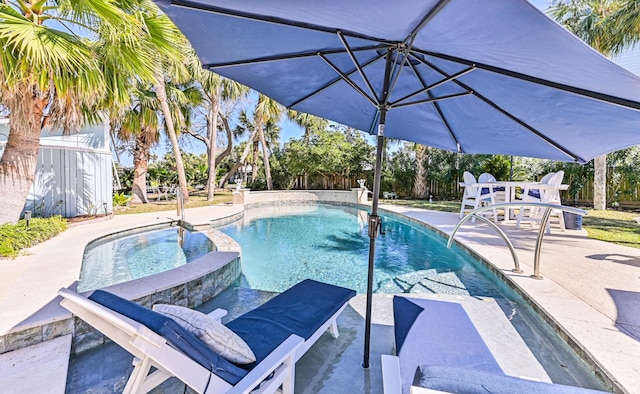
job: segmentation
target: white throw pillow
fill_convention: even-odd
[[[153,310],[171,318],[188,331],[205,343],[221,356],[232,362],[240,364],[248,364],[256,361],[255,355],[246,343],[236,334],[221,323],[198,311],[180,306],[164,304],[157,304],[153,306]]]

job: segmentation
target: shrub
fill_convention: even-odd
[[[23,248],[27,248],[51,238],[63,231],[67,229],[67,221],[63,218],[58,216],[47,218],[34,218],[30,220],[30,224],[27,228],[25,220],[20,220],[17,224],[9,223],[0,225],[0,258],[15,258]]]
[[[131,200],[131,196],[128,196],[123,193],[117,193],[113,195],[113,206],[126,206],[129,202]]]

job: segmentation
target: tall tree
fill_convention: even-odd
[[[314,134],[318,132],[326,130],[329,124],[328,120],[312,115],[306,113],[300,112],[293,110],[288,110],[286,114],[287,118],[291,120],[304,129],[303,138],[303,142],[308,142],[310,137]]]
[[[234,81],[224,78],[219,75],[207,70],[203,70],[197,58],[193,62],[195,66],[192,71],[199,82],[205,99],[204,103],[206,126],[206,130],[205,137],[190,130],[186,131],[205,144],[207,150],[208,164],[207,197],[208,202],[213,200],[216,183],[217,165],[222,156],[230,154],[232,147],[232,134],[227,120],[222,111],[223,103],[229,101],[237,101],[248,93],[248,88]],[[217,134],[220,128],[224,128],[227,134],[227,146],[224,152],[218,158],[217,153],[217,144],[218,146]]]
[[[263,162],[268,190],[273,190],[273,185],[270,167],[267,143],[265,137],[264,127],[270,122],[275,123],[281,118],[282,112],[282,106],[274,100],[264,95],[260,94],[254,112],[254,119],[258,137],[262,148]]]
[[[418,198],[427,198],[427,169],[425,165],[427,157],[427,147],[423,145],[419,144],[415,144],[415,171],[414,182],[413,195]]]
[[[26,2],[5,0],[0,5],[0,80],[0,101],[10,110],[10,128],[8,140],[0,162],[0,189],[14,192],[0,194],[0,223],[10,222],[18,219],[35,176],[41,129],[46,125],[63,128],[67,132],[72,132],[88,121],[95,121],[100,118],[100,110],[119,102],[128,104],[128,80],[134,75],[143,80],[151,80],[155,63],[150,61],[152,54],[170,54],[174,49],[165,41],[167,24],[159,23],[157,8],[146,0],[126,0],[111,2],[79,2],[72,0]],[[78,31],[88,32],[81,36]]]
[[[156,70],[155,82],[154,85],[155,92],[160,104],[160,108],[164,118],[164,124],[167,135],[171,143],[173,153],[175,157],[179,187],[184,203],[189,201],[188,187],[185,172],[184,165],[178,141],[178,134],[176,130],[178,119],[176,119],[170,105],[167,95],[167,80],[179,83],[188,80],[188,71],[182,66],[183,59],[168,58],[164,58],[158,62],[161,66]],[[185,48],[186,42],[181,46]]]
[[[134,140],[132,153],[133,159],[134,171],[132,185],[132,203],[147,203],[148,201],[146,184],[148,168],[152,145],[158,142],[159,138],[159,122],[157,114],[158,108],[158,104],[154,92],[148,89],[140,88],[134,92],[135,99],[134,104],[127,110],[118,116],[121,120],[120,121],[114,120],[112,124],[119,139],[125,141]]]
[[[236,173],[240,168],[244,166],[253,146],[257,136],[257,129],[249,119],[246,111],[242,111],[239,118],[241,125],[237,127],[236,135],[241,135],[248,130],[250,135],[243,149],[241,154],[236,162],[228,172],[221,178],[220,187],[223,187]]]
[[[640,21],[640,8],[637,0],[626,1],[612,0],[571,0],[554,2],[549,11],[554,18],[595,49],[607,56],[618,53],[627,46],[637,43],[640,36],[640,30],[638,22]],[[594,158],[594,208],[600,210],[606,209],[606,195],[607,183],[606,179],[607,159],[606,154]]]

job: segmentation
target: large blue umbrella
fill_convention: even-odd
[[[370,253],[365,335],[364,366],[368,368],[372,284],[375,241],[381,221],[377,215],[382,141],[384,137],[402,139],[462,153],[486,153],[537,157],[583,163],[598,155],[640,143],[640,79],[603,57],[524,0],[471,1],[467,0],[406,0],[398,2],[385,0],[154,0],[190,40],[205,68],[242,83],[275,99],[289,108],[323,117],[378,136],[372,210],[369,221]]]

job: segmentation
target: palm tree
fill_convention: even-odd
[[[554,18],[595,49],[607,56],[618,53],[623,49],[638,42],[640,38],[640,5],[636,0],[625,1],[603,0],[571,0],[554,3],[549,11]],[[603,211],[606,207],[606,178],[607,158],[606,154],[594,158],[594,208]]]
[[[239,117],[240,126],[237,127],[235,131],[236,136],[242,135],[246,131],[250,131],[250,136],[246,142],[241,155],[233,166],[222,178],[220,182],[220,187],[223,187],[235,174],[246,162],[247,158],[248,158],[257,136],[257,129],[249,119],[247,112],[242,110]]]
[[[300,112],[293,110],[288,110],[286,115],[288,119],[294,121],[296,124],[304,129],[303,142],[308,143],[310,136],[319,131],[325,131],[329,124],[328,120],[312,115],[306,113]]]
[[[116,103],[129,105],[128,80],[133,74],[143,81],[153,77],[152,53],[168,54],[173,50],[171,45],[166,45],[165,24],[158,23],[157,9],[146,0],[113,2],[79,2],[63,0],[52,3],[43,1],[29,2],[4,0],[0,5],[0,80],[0,102],[10,110],[10,132],[0,163],[0,189],[14,192],[0,194],[0,223],[10,222],[18,219],[35,176],[41,129],[46,125],[61,127],[68,133],[78,129],[84,123],[100,119],[100,110]],[[51,20],[60,22],[54,26],[49,24]],[[76,31],[88,32],[83,37]]]
[[[415,167],[416,169],[414,178],[414,182],[413,195],[418,198],[427,198],[427,170],[425,164],[427,157],[427,147],[423,145],[419,144],[414,144],[415,148]]]
[[[234,81],[224,78],[219,75],[201,68],[200,63],[194,55],[195,62],[196,66],[193,71],[196,80],[200,83],[205,100],[206,137],[187,131],[190,134],[204,143],[207,149],[208,165],[207,196],[207,201],[213,201],[216,182],[217,165],[221,159],[223,155],[227,155],[231,152],[232,146],[232,142],[231,131],[227,122],[222,113],[222,106],[225,101],[235,101],[247,95],[249,91],[248,88]],[[217,157],[217,135],[219,127],[219,119],[223,120],[223,125],[227,132],[228,140],[227,149]]]
[[[188,187],[181,153],[178,141],[178,135],[176,128],[180,119],[176,119],[170,105],[167,95],[167,82],[181,83],[188,81],[190,77],[187,69],[184,65],[184,61],[186,57],[186,40],[176,28],[176,34],[175,38],[181,37],[182,41],[179,45],[184,51],[185,56],[169,58],[165,57],[158,60],[158,67],[156,71],[154,87],[164,119],[165,130],[171,143],[172,149],[176,162],[176,168],[179,186],[185,204],[189,201]]]
[[[133,155],[134,173],[132,185],[132,203],[148,203],[146,182],[151,149],[152,145],[158,142],[159,138],[158,102],[154,92],[149,89],[145,89],[139,88],[135,94],[135,101],[134,105],[122,114],[116,117],[122,119],[120,123],[115,126],[115,133],[119,139],[125,141],[134,140]]]
[[[274,124],[279,120],[282,114],[282,106],[276,101],[264,95],[260,94],[258,100],[254,113],[255,128],[256,128],[259,141],[262,147],[263,161],[265,172],[267,187],[268,190],[273,190],[273,184],[271,174],[267,145],[265,137],[264,128],[271,120]]]

